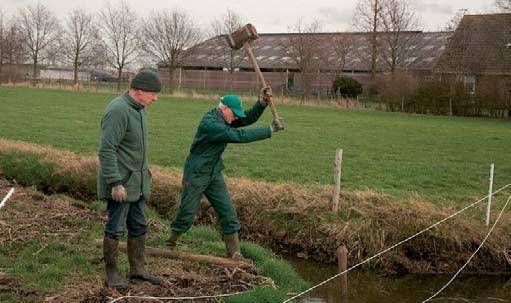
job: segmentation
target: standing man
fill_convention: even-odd
[[[185,163],[182,184],[181,203],[178,211],[170,227],[170,234],[167,244],[172,247],[176,245],[178,237],[191,227],[196,212],[199,207],[202,194],[207,198],[219,217],[223,232],[228,256],[232,258],[241,258],[239,238],[240,223],[227,188],[222,174],[223,164],[221,157],[228,143],[246,143],[270,138],[272,133],[284,129],[276,127],[275,120],[271,126],[247,129],[239,128],[255,123],[262,114],[272,93],[270,86],[261,89],[259,99],[251,109],[243,111],[242,102],[237,95],[227,95],[221,98],[218,107],[206,113],[200,122],[190,150],[190,153]]]
[[[153,284],[161,284],[161,279],[146,272],[144,264],[145,236],[148,230],[145,212],[146,200],[150,194],[151,176],[148,168],[147,153],[147,106],[157,101],[157,93],[161,91],[161,83],[157,74],[151,71],[140,71],[132,80],[130,89],[109,103],[102,116],[99,152],[98,198],[107,200],[108,220],[105,227],[104,234],[103,250],[106,269],[106,282],[108,287],[123,289],[127,287],[117,273],[118,241],[124,234],[126,226],[128,230],[127,248],[130,267],[128,279],[149,281]]]

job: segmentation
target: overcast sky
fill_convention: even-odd
[[[306,24],[316,19],[322,23],[324,31],[347,31],[351,29],[354,8],[357,0],[310,0],[306,1],[296,0],[253,0],[249,1],[223,0],[129,0],[130,4],[138,10],[141,15],[148,15],[154,10],[178,8],[190,14],[201,27],[207,26],[212,19],[221,17],[229,8],[242,16],[246,21],[254,24],[259,33],[289,32],[289,28],[301,20]],[[493,0],[409,0],[424,25],[423,31],[440,31],[444,26],[455,14],[458,10],[463,8],[468,9],[470,13],[482,13],[487,12],[492,8]],[[103,8],[108,0],[87,0],[83,1],[61,0],[39,0],[45,5],[55,12],[61,20],[70,10],[80,7],[93,11],[97,11]],[[7,12],[14,13],[19,8],[35,3],[36,0],[0,0],[0,9]],[[118,0],[110,0],[115,4]]]

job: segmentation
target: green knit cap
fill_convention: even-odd
[[[132,79],[130,87],[134,89],[138,89],[149,92],[161,92],[161,82],[156,72],[145,70],[146,71],[141,71],[135,75],[136,76]]]

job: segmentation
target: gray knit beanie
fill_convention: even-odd
[[[146,71],[141,71],[135,75],[136,76],[132,79],[130,87],[134,89],[138,89],[149,92],[161,92],[161,82],[156,72],[145,70]]]

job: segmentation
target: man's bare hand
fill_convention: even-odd
[[[266,106],[272,96],[272,90],[270,86],[267,86],[260,89],[259,102],[264,106]]]
[[[125,202],[127,198],[127,192],[123,185],[118,185],[112,188],[112,194],[111,192],[112,198],[113,200],[120,203]]]

